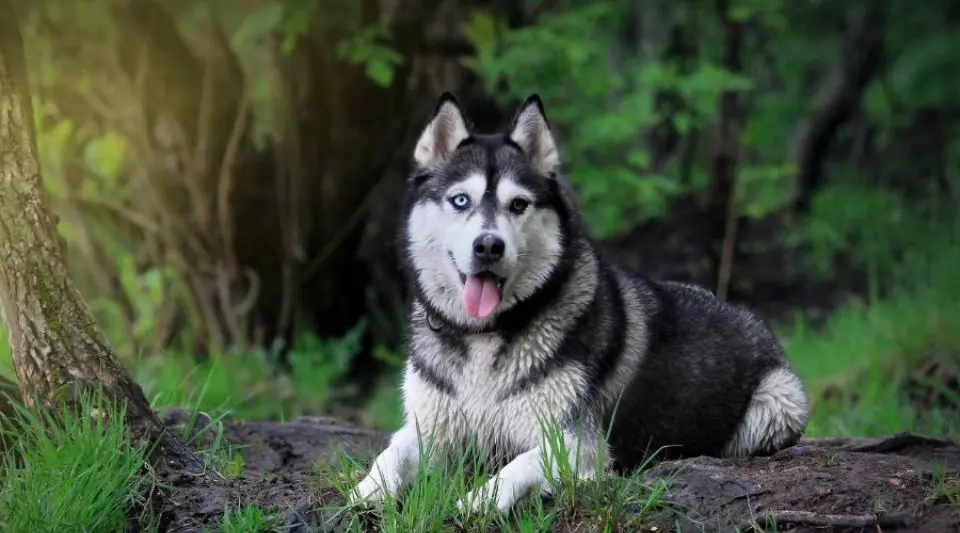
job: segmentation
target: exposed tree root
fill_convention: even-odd
[[[740,529],[744,531],[766,531],[767,526],[775,524],[800,524],[812,526],[835,527],[868,527],[893,528],[906,527],[910,525],[913,519],[908,512],[895,512],[877,515],[847,515],[823,514],[805,511],[781,510],[764,512],[751,521],[741,525]]]

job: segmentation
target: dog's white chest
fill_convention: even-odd
[[[534,391],[517,391],[518,380],[528,365],[516,358],[524,356],[515,346],[506,346],[498,335],[476,335],[465,339],[466,353],[460,364],[448,366],[449,390],[442,390],[429,383],[408,369],[404,384],[407,413],[414,415],[423,428],[429,428],[440,440],[453,443],[474,437],[486,445],[506,450],[524,448],[536,445],[539,426],[534,406],[543,403]]]
[[[501,442],[507,437],[506,433],[510,433],[510,422],[508,414],[511,410],[511,398],[507,397],[511,383],[510,377],[496,360],[508,357],[502,340],[493,334],[470,338],[467,343],[467,356],[454,383],[455,393],[449,398],[444,407],[451,411],[450,416],[462,416],[462,426],[456,428],[456,434],[472,433],[484,440],[494,439]]]

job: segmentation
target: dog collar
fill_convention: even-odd
[[[433,313],[428,312],[426,315],[426,322],[430,330],[435,332],[439,332],[442,328],[442,323],[435,317]]]
[[[440,314],[429,309],[425,311],[425,321],[429,329],[435,333],[439,333],[445,329],[449,332],[453,332],[461,334],[480,334],[493,333],[499,331],[497,324],[492,324],[480,329],[465,328],[449,321]]]

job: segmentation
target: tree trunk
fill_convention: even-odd
[[[710,167],[711,179],[710,199],[711,203],[708,215],[713,231],[713,242],[722,242],[719,256],[714,260],[717,279],[717,294],[720,299],[727,299],[733,259],[736,248],[736,233],[739,219],[735,199],[737,152],[737,132],[739,124],[737,114],[738,96],[736,92],[727,90],[720,96],[716,144]],[[729,17],[729,2],[725,0],[717,0],[716,5],[724,31],[725,41],[723,59],[723,68],[731,73],[738,74],[742,72],[741,48],[743,33],[743,24]]]
[[[801,121],[794,134],[790,148],[790,159],[796,164],[798,192],[794,204],[795,211],[802,216],[808,214],[811,208],[813,197],[822,185],[823,171],[831,145],[841,126],[853,116],[860,103],[863,92],[881,66],[883,47],[880,30],[883,23],[883,10],[875,3],[852,29],[846,46],[836,67],[826,78],[814,100],[812,114]]]
[[[108,342],[69,274],[56,230],[56,222],[49,212],[42,184],[37,153],[33,106],[31,101],[21,33],[10,0],[0,0],[0,315],[7,330],[14,366],[20,385],[23,401],[27,406],[54,408],[64,402],[75,408],[77,398],[71,394],[73,384],[89,391],[101,385],[106,397],[126,403],[126,419],[137,435],[159,443],[157,451],[171,466],[199,469],[202,465],[199,459],[165,429],[151,409],[142,389],[132,380]]]

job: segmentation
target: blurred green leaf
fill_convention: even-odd
[[[235,47],[240,47],[262,37],[279,28],[285,13],[285,7],[283,3],[278,1],[269,1],[248,13],[231,37],[231,44]]]
[[[108,132],[101,137],[93,140],[88,143],[84,152],[84,160],[93,173],[110,185],[116,185],[127,149],[127,143],[125,138],[115,132]]]
[[[385,60],[375,59],[367,62],[366,67],[366,72],[369,78],[377,84],[381,86],[388,86],[392,83],[394,72],[393,66]]]
[[[485,50],[495,45],[498,31],[498,22],[489,12],[481,10],[472,11],[467,21],[463,24],[462,31],[467,40],[478,50]]]
[[[729,10],[728,15],[731,20],[739,22],[744,22],[751,18],[754,14],[754,11],[748,6],[744,5],[738,5],[732,6]]]
[[[382,86],[386,86],[392,83],[396,67],[404,63],[404,57],[385,43],[389,41],[390,33],[390,22],[388,17],[382,17],[376,24],[358,30],[354,34],[344,38],[337,44],[337,57],[353,64],[364,65],[367,76],[375,83]]]

